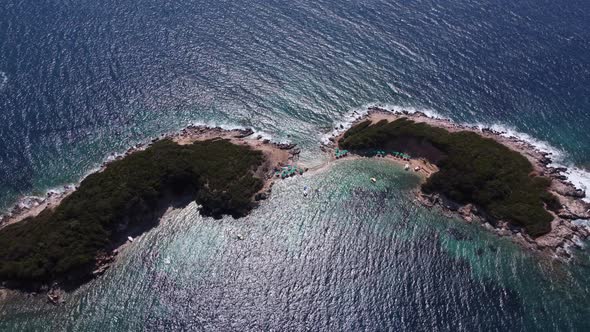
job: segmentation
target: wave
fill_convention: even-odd
[[[562,167],[568,169],[561,174],[567,177],[567,181],[571,182],[576,188],[586,191],[590,188],[590,171],[581,168],[568,161],[568,153],[553,146],[547,142],[536,138],[526,133],[521,132],[514,128],[505,124],[497,123],[488,124],[480,122],[474,123],[457,122],[457,124],[467,127],[476,128],[480,130],[487,129],[493,130],[506,137],[514,137],[532,146],[539,151],[548,154],[552,162],[549,166],[554,167]],[[322,137],[322,143],[326,144],[330,142],[330,138],[334,137],[349,129],[354,122],[367,115],[369,108],[377,107],[395,114],[413,114],[419,112],[424,114],[431,118],[453,121],[449,118],[444,116],[432,109],[407,106],[372,103],[354,109],[348,113],[344,115],[340,121],[335,122],[335,129]],[[590,202],[590,197],[585,197],[584,201]]]
[[[8,76],[5,72],[1,71],[0,72],[0,91],[2,91],[5,87],[7,84],[8,80]]]
[[[196,121],[198,122],[190,122],[187,126],[202,126],[210,128],[214,128],[218,127],[229,131],[234,130],[238,130],[253,129],[253,134],[249,137],[261,137],[261,139],[266,139],[274,141],[275,137],[269,133],[252,127],[248,127],[240,125],[231,124],[223,123],[221,124],[213,122],[202,122]],[[278,143],[288,143],[290,142],[284,141],[275,141]]]
[[[5,208],[0,209],[0,222],[3,216],[10,214],[15,207],[28,209],[43,202],[50,197],[59,197],[75,189],[84,179],[93,174],[102,170],[107,164],[112,162],[121,157],[125,157],[129,153],[133,151],[143,150],[150,145],[149,141],[143,141],[132,145],[132,146],[124,151],[112,152],[97,165],[87,170],[79,179],[76,184],[72,183],[46,189],[41,189],[36,192],[44,192],[40,195],[34,194],[27,194],[17,199],[15,203]],[[249,127],[245,127],[240,125],[226,124],[220,124],[212,122],[191,122],[186,126],[204,126],[210,128],[221,128],[225,130],[237,130],[252,129],[253,133],[250,137],[273,140],[273,136],[266,132]],[[167,133],[160,134],[160,138],[169,136],[181,131],[180,130]],[[277,143],[291,143],[288,141],[274,141]]]
[[[374,108],[377,107],[395,114],[407,113],[412,114],[419,112],[423,113],[432,118],[441,119],[445,118],[441,114],[432,109],[424,108],[377,103],[370,103],[353,109],[347,113],[338,121],[334,123],[334,128],[331,132],[326,134],[321,137],[321,142],[327,145],[330,141],[330,138],[337,136],[350,128],[353,123],[367,115],[370,108]]]
[[[520,140],[529,144],[539,151],[550,154],[553,161],[562,161],[566,159],[567,155],[565,152],[553,146],[548,142],[535,138],[528,134],[521,132],[510,126],[498,123],[491,124],[481,123],[479,122],[474,124],[466,123],[460,123],[463,125],[470,127],[476,127],[481,130],[486,129],[490,129],[500,133],[501,136],[508,137],[515,137]]]
[[[552,162],[548,166],[555,167],[562,167],[568,169],[561,173],[567,177],[567,181],[571,182],[577,189],[581,189],[585,191],[590,187],[590,171],[583,169],[568,161],[568,156],[567,152],[553,146],[547,142],[536,138],[528,134],[519,131],[509,126],[502,124],[488,124],[476,123],[475,125],[465,124],[463,125],[475,127],[481,129],[488,128],[500,133],[500,135],[507,137],[515,137],[520,140],[529,144],[539,151],[549,154],[550,158]],[[590,203],[590,196],[583,199],[583,200]]]
[[[74,190],[76,186],[73,184],[67,184],[62,186],[50,188],[45,190],[42,195],[32,194],[28,195],[18,198],[14,204],[4,209],[0,210],[0,222],[2,222],[5,217],[20,213],[17,211],[28,210],[34,208],[42,204],[48,200],[56,198],[60,198],[64,195]]]

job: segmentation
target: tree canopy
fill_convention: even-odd
[[[37,216],[8,226],[0,230],[0,280],[25,280],[48,282],[74,271],[92,269],[97,255],[101,250],[110,250],[132,229],[148,229],[154,226],[159,216],[153,216],[159,206],[167,206],[180,195],[186,196],[202,205],[201,214],[218,218],[225,214],[237,217],[245,215],[253,207],[252,196],[263,187],[263,181],[255,176],[253,171],[264,162],[262,153],[243,146],[236,145],[226,140],[210,140],[181,146],[169,140],[161,140],[143,151],[135,152],[117,161],[112,162],[102,171],[90,175],[83,180],[78,189],[68,196],[53,210],[46,210]]]
[[[417,123],[406,118],[402,118],[391,122],[384,120],[372,125],[370,121],[361,122],[347,131],[339,142],[340,147],[358,151],[373,149],[385,149],[393,147],[408,152],[414,156],[427,158],[439,167],[439,171],[428,178],[422,186],[422,190],[427,193],[439,193],[458,203],[474,203],[494,218],[507,221],[514,225],[522,227],[532,236],[538,236],[550,232],[553,216],[545,209],[559,209],[559,203],[556,197],[548,192],[547,188],[550,184],[550,179],[533,175],[533,168],[530,162],[519,153],[494,140],[469,131],[452,132],[423,123]]]

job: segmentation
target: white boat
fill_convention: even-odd
[[[303,194],[306,198],[308,195],[308,188],[309,187],[305,186],[303,192]]]
[[[127,237],[127,238],[129,242],[134,242],[134,239],[130,236]]]
[[[370,182],[376,183],[377,181],[377,179],[373,177],[369,179],[372,181]]]

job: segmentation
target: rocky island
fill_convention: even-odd
[[[440,206],[447,212],[453,212],[469,222],[476,220],[486,227],[503,236],[511,236],[516,242],[538,251],[563,258],[570,257],[567,248],[578,245],[576,240],[588,238],[588,229],[575,224],[573,220],[588,220],[590,216],[590,204],[582,200],[586,194],[581,190],[577,189],[560,174],[564,169],[551,167],[549,155],[514,137],[507,137],[493,130],[457,125],[448,120],[432,118],[422,113],[395,114],[384,109],[375,107],[370,109],[367,115],[357,120],[351,128],[332,140],[335,147],[349,150],[355,155],[384,157],[404,163],[407,169],[412,169],[423,174],[424,180],[417,194],[418,201],[428,206]],[[402,151],[404,159],[390,153]]]
[[[275,144],[261,138],[248,139],[254,132],[250,130],[229,130],[191,126],[180,132],[155,139],[149,144],[141,144],[103,164],[100,170],[88,176],[76,187],[69,187],[61,194],[49,193],[46,198],[30,198],[13,208],[10,214],[0,219],[0,280],[5,288],[31,291],[50,290],[48,295],[50,302],[60,301],[58,288],[67,289],[75,287],[105,271],[114,259],[120,246],[128,240],[156,226],[167,209],[184,206],[193,201],[200,205],[200,214],[217,218],[227,214],[239,219],[255,207],[257,201],[265,198],[272,184],[272,177],[276,168],[296,158],[298,151],[290,144]],[[32,204],[23,208],[24,203]]]
[[[293,164],[300,151],[292,144],[277,144],[253,135],[253,130],[228,130],[191,125],[180,132],[155,139],[148,144],[139,144],[122,155],[112,157],[77,186],[67,186],[62,193],[51,192],[44,198],[26,197],[0,220],[0,285],[6,288],[31,291],[48,291],[49,302],[59,303],[62,289],[71,289],[105,272],[115,259],[121,245],[157,225],[165,212],[171,208],[180,208],[193,201],[200,205],[200,214],[217,218],[228,215],[238,218],[244,216],[269,194],[274,178],[280,177],[282,166]],[[568,248],[589,236],[588,230],[572,221],[590,219],[590,204],[582,200],[586,193],[576,188],[561,175],[562,169],[551,167],[549,155],[514,137],[508,137],[492,130],[475,128],[455,124],[448,120],[431,118],[421,113],[396,114],[380,108],[372,108],[367,115],[357,120],[351,128],[332,139],[332,148],[347,149],[355,156],[382,157],[402,165],[422,176],[422,185],[416,192],[417,201],[430,207],[439,206],[448,214],[457,215],[469,222],[477,222],[502,236],[508,236],[524,246],[556,257],[565,258],[569,257]],[[336,154],[339,158],[347,155],[340,150]]]

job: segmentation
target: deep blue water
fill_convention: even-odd
[[[430,111],[463,122],[495,125],[515,130],[559,149],[562,163],[590,168],[590,2],[586,0],[524,1],[329,1],[215,1],[121,0],[87,1],[5,0],[0,3],[0,207],[8,207],[21,195],[42,192],[80,179],[113,152],[121,152],[133,144],[192,123],[253,127],[279,140],[291,140],[304,146],[303,159],[311,164],[318,161],[318,141],[349,113],[371,104]],[[213,250],[211,257],[201,253],[198,268],[213,266],[211,270],[203,269],[196,290],[185,290],[195,278],[172,274],[183,287],[168,284],[151,295],[108,297],[118,282],[142,289],[153,283],[148,272],[115,272],[78,293],[66,309],[35,309],[34,304],[5,307],[0,329],[42,329],[44,323],[58,316],[69,323],[55,328],[92,330],[105,323],[111,310],[141,318],[133,324],[111,325],[111,329],[164,329],[168,325],[193,329],[278,329],[282,326],[311,330],[362,329],[480,330],[516,329],[584,330],[588,316],[588,266],[547,267],[515,249],[501,251],[493,261],[462,257],[479,241],[442,242],[437,245],[441,216],[422,211],[412,218],[434,224],[411,236],[412,242],[396,245],[408,255],[397,260],[395,253],[378,261],[389,269],[368,268],[364,252],[388,246],[381,236],[365,236],[370,249],[346,241],[353,233],[347,226],[340,229],[342,237],[322,233],[309,237],[310,246],[335,242],[336,252],[318,250],[324,282],[313,280],[313,261],[304,260],[297,274],[288,268],[297,261],[291,253],[273,256],[263,236],[280,236],[281,230],[260,231],[260,242],[253,247],[237,248],[214,242],[217,237],[240,224],[204,222],[188,210],[196,225],[177,246],[155,245],[154,253],[176,254],[189,248],[194,237],[206,242],[209,233],[211,243],[193,248]],[[214,277],[233,278],[228,270],[241,256],[250,257],[258,251],[262,262],[272,262],[251,279],[263,278],[270,289],[265,292],[239,292],[243,283]],[[250,216],[257,229],[279,228],[283,220],[270,203]],[[314,217],[329,221],[320,208],[306,212],[303,225],[314,225]],[[145,235],[166,242],[162,234],[181,237],[172,226]],[[347,267],[360,265],[365,274],[349,282]],[[184,314],[180,315],[146,303],[167,303]],[[400,221],[393,215],[375,219],[375,225],[386,227],[388,220]],[[539,281],[542,291],[535,291],[519,279]],[[227,289],[199,300],[199,294],[222,286]],[[360,218],[355,209],[349,209],[347,218]],[[194,263],[187,258],[177,263],[182,268]],[[511,276],[498,276],[496,270],[508,269]],[[421,265],[423,254],[437,258]],[[334,197],[330,204],[344,204],[344,198]],[[237,271],[248,272],[248,266],[238,264]],[[222,303],[212,310],[211,298]],[[306,251],[302,241],[293,249]],[[481,235],[483,242],[499,240]],[[338,252],[361,250],[356,255]],[[386,230],[399,237],[399,229]],[[549,314],[560,309],[559,318]],[[391,204],[404,200],[391,197]],[[556,269],[566,276],[555,277]]]

